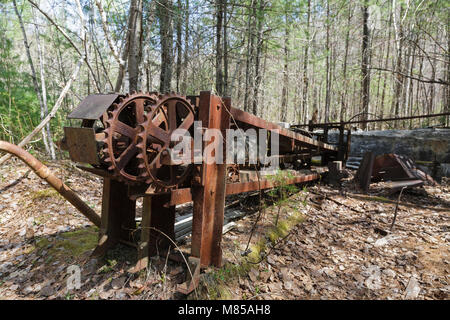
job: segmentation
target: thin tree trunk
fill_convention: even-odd
[[[252,110],[254,115],[258,115],[259,92],[261,81],[261,68],[260,63],[263,44],[263,38],[262,31],[264,14],[263,9],[264,11],[264,0],[259,0],[258,12],[256,16],[257,22],[257,40],[256,44],[255,63],[255,84],[253,98],[253,103]]]
[[[160,85],[160,92],[165,93],[170,92],[171,88],[172,72],[173,55],[172,50],[173,38],[172,15],[172,0],[162,0],[157,3],[157,12],[160,23],[160,31],[161,53],[161,62]]]
[[[370,32],[368,26],[368,20],[369,16],[368,11],[368,4],[367,0],[364,3],[362,10],[363,14],[363,29],[362,52],[362,63],[361,67],[362,83],[362,111],[363,113],[362,120],[367,120],[369,111],[370,87],[370,68],[369,64],[370,56]],[[362,126],[363,130],[367,130],[367,123],[363,121]]]
[[[244,104],[244,110],[248,112],[250,109],[249,103],[250,99],[250,92],[253,91],[253,67],[252,69],[253,64],[254,36],[254,28],[253,26],[255,18],[255,0],[251,0],[250,7],[248,10],[248,17],[249,15],[247,29],[248,33],[247,48],[246,71],[245,77],[246,81],[245,81]]]
[[[216,26],[216,63],[215,67],[216,75],[216,92],[220,97],[223,93],[223,56],[222,51],[223,47],[222,44],[223,10],[223,5],[221,0],[215,0]]]
[[[288,70],[289,54],[289,37],[290,35],[288,21],[288,13],[286,7],[285,15],[285,19],[284,42],[284,59],[283,78],[283,82],[281,102],[281,116],[280,120],[283,122],[287,122],[288,102],[289,78]]]
[[[223,93],[225,96],[229,96],[229,90],[228,86],[229,78],[228,80],[229,74],[229,63],[228,52],[229,48],[228,37],[228,1],[226,0],[222,0],[223,6],[223,21],[224,19],[223,28],[223,65],[224,69],[223,78]]]
[[[130,16],[133,16],[133,20],[131,25],[130,36],[128,63],[129,90],[131,92],[138,91],[139,75],[141,57],[142,29],[141,19],[143,6],[143,0],[132,0],[130,8]]]
[[[327,0],[326,7],[327,14],[326,29],[326,76],[325,99],[325,109],[324,120],[325,122],[329,122],[330,109],[330,84],[331,80],[330,63],[330,15],[329,0]]]
[[[306,39],[307,41],[305,47],[304,53],[303,68],[303,83],[302,102],[302,106],[301,104],[302,111],[300,115],[303,113],[303,119],[306,123],[308,116],[308,88],[309,84],[308,73],[309,53],[310,39],[310,31],[311,9],[311,0],[308,0],[307,22],[306,27]],[[298,122],[303,121],[299,116]]]
[[[393,20],[394,24],[396,49],[397,53],[394,80],[394,95],[391,108],[391,115],[399,116],[399,108],[400,104],[401,92],[403,86],[402,63],[403,53],[402,55],[403,45],[403,40],[402,23],[397,20],[401,18],[403,9],[400,5],[400,12],[397,18],[396,5],[396,0],[393,0],[392,9]]]
[[[383,118],[384,114],[385,104],[386,89],[387,83],[387,78],[388,74],[389,73],[385,72],[383,78],[383,86],[381,98],[380,113],[379,118]],[[390,48],[391,40],[390,42],[391,34],[392,14],[390,14],[388,26],[388,30],[387,46],[385,62],[385,69],[387,69],[389,64],[390,58],[389,60],[390,54]],[[381,122],[380,122],[380,128],[382,131],[383,127],[383,123]]]
[[[184,46],[183,67],[183,79],[181,89],[181,90],[185,95],[187,92],[187,86],[188,58],[189,36],[189,30],[190,32],[189,23],[189,11],[190,9],[189,0],[186,0],[185,5],[185,25],[184,42]]]
[[[182,18],[181,20],[182,7],[181,0],[177,0],[177,9],[178,17],[176,20],[176,37],[177,35],[176,46],[177,57],[176,66],[176,88],[177,92],[180,92],[181,71],[182,67]]]

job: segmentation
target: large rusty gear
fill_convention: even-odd
[[[140,123],[144,122],[144,117],[146,113],[151,112],[152,108],[158,97],[154,94],[146,93],[135,93],[120,97],[118,103],[114,103],[108,112],[108,118],[105,122],[106,129],[104,130],[105,134],[103,154],[105,154],[105,162],[109,165],[108,170],[113,171],[117,178],[122,181],[130,183],[137,182],[142,182],[144,180],[140,175],[137,167],[138,163],[137,158],[138,150],[136,146],[137,138],[137,128]]]
[[[172,148],[178,143],[171,141],[172,133],[178,129],[190,130],[193,126],[194,122],[194,106],[183,96],[172,93],[160,96],[152,108],[152,112],[145,115],[145,120],[139,127],[137,148],[139,149],[139,154],[137,157],[141,171],[141,177],[157,192],[165,191],[176,188],[184,181],[191,171],[192,165],[190,162],[190,158],[181,163],[173,163],[171,159],[171,154]]]

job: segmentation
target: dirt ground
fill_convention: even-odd
[[[261,262],[221,284],[205,281],[208,290],[201,298],[256,299],[448,299],[450,288],[450,257],[449,253],[450,227],[450,188],[448,184],[408,191],[402,195],[393,232],[388,232],[393,218],[398,195],[386,196],[381,187],[372,186],[369,196],[358,193],[353,183],[349,182],[339,190],[323,185],[315,185],[294,194],[284,204],[268,206],[264,211],[251,240],[252,245],[272,236],[267,232],[273,227],[276,214],[280,210],[280,224],[294,212],[300,212],[305,220],[289,229],[286,236],[267,247]],[[183,264],[173,262],[165,257],[152,258],[148,269],[135,276],[128,271],[136,261],[135,249],[120,245],[103,259],[93,260],[89,256],[97,242],[97,229],[82,215],[21,163],[10,161],[0,168],[0,299],[182,299],[187,298],[175,292],[175,287],[184,280],[186,269]],[[101,208],[101,179],[81,171],[67,161],[59,161],[47,165],[83,198],[98,213]],[[258,215],[256,211],[257,205],[242,201],[237,209],[254,213],[236,222],[236,227],[223,236],[224,271],[231,266],[241,264],[250,232]],[[68,290],[67,286],[71,279],[70,269],[75,267],[81,270],[81,289]],[[218,270],[208,269],[204,279],[210,279],[209,274],[218,274]],[[189,253],[189,241],[179,246]],[[211,295],[215,290],[223,293]]]

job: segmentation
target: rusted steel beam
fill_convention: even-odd
[[[101,223],[101,219],[99,215],[82,200],[78,196],[78,195],[53,174],[50,170],[33,156],[21,148],[13,144],[4,141],[0,141],[0,151],[9,153],[17,157],[33,170],[39,177],[45,180],[59,193],[95,225],[100,227]]]
[[[230,110],[231,114],[236,121],[244,123],[249,124],[257,128],[266,129],[269,131],[276,131],[281,136],[287,137],[292,139],[297,142],[309,147],[318,147],[325,150],[336,151],[338,150],[337,147],[319,141],[305,136],[287,129],[281,127],[275,123],[269,122],[256,116],[242,110],[231,107]]]
[[[266,179],[261,179],[260,181],[256,180],[251,181],[247,182],[231,183],[226,184],[226,189],[225,194],[229,195],[253,191],[255,191],[277,187],[280,184],[275,181],[270,180]],[[191,188],[182,188],[180,189],[172,190],[169,204],[172,206],[186,203],[191,202],[193,198]],[[291,179],[287,179],[282,183],[286,185],[302,183],[316,180],[320,178],[320,173],[313,173],[311,174],[298,176]]]
[[[206,158],[201,166],[200,173],[200,185],[195,185],[192,190],[193,196],[193,219],[192,242],[191,252],[193,256],[199,257],[201,266],[207,266],[212,265],[220,267],[222,263],[222,254],[221,245],[224,214],[225,198],[226,172],[226,164],[219,164],[214,161],[211,164]],[[204,127],[211,129],[219,129],[222,133],[224,139],[226,142],[226,129],[228,129],[230,121],[229,110],[231,103],[231,99],[227,98],[222,100],[221,98],[213,95],[209,92],[201,92],[199,104],[199,118],[202,122]],[[226,158],[226,147],[222,145],[224,158]],[[215,142],[211,141],[204,143],[205,147]]]
[[[272,188],[277,187],[281,183],[267,179],[263,179],[259,181],[244,182],[242,183],[235,183],[227,184],[226,189],[226,194],[229,195],[247,192]],[[287,179],[282,183],[285,185],[295,184],[300,183],[312,181],[316,180],[320,178],[320,174],[316,173],[312,173],[314,174],[303,175],[295,177],[291,179]]]

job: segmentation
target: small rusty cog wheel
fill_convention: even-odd
[[[106,129],[104,130],[105,134],[103,153],[106,155],[104,161],[109,165],[108,170],[112,170],[121,181],[132,183],[143,182],[144,179],[140,176],[138,168],[138,161],[135,157],[139,154],[136,146],[138,129],[137,128],[140,123],[144,122],[145,113],[151,112],[152,108],[158,97],[156,95],[147,93],[138,93],[134,92],[133,94],[120,97],[118,103],[114,103],[110,111],[108,111],[108,118],[105,122]]]
[[[195,114],[193,105],[183,96],[172,93],[171,94],[161,95],[152,108],[152,112],[144,116],[145,120],[139,127],[137,148],[139,149],[139,154],[137,158],[140,163],[141,175],[145,182],[151,185],[156,192],[164,192],[171,189],[177,188],[186,178],[191,173],[192,167],[190,155],[178,155],[182,161],[173,161],[171,156],[173,149],[179,142],[175,141],[171,141],[173,132],[178,129],[183,129],[192,134]]]

